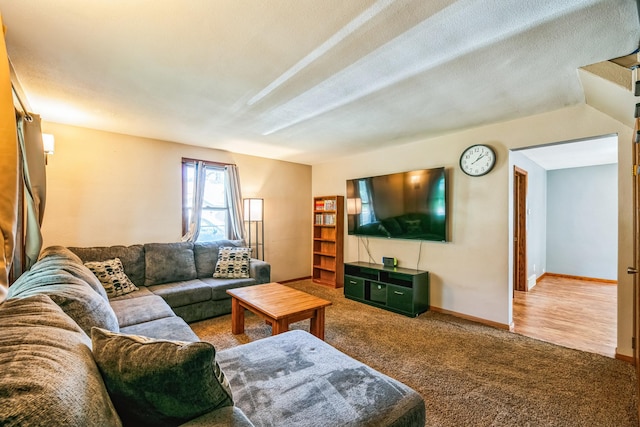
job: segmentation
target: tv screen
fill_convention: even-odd
[[[447,241],[447,183],[445,167],[440,167],[385,175],[347,180],[347,203],[348,233],[352,235],[405,239],[443,241]]]

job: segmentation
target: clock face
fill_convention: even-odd
[[[490,172],[494,167],[496,160],[496,156],[494,151],[490,146],[480,144],[468,147],[462,154],[460,158],[460,167],[467,175],[474,176],[481,176]]]

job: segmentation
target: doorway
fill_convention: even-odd
[[[618,194],[617,135],[606,136],[511,151],[510,159],[512,170],[512,296],[513,324],[515,332],[574,348],[572,343],[579,342],[580,328],[569,325],[571,319],[562,319],[562,328],[550,325],[550,321],[571,309],[572,295],[592,294],[592,302],[576,301],[578,313],[585,307],[594,305],[612,312],[607,317],[600,312],[597,317],[610,323],[603,328],[599,340],[612,348],[606,350],[608,357],[615,353],[615,345],[608,344],[617,342],[617,312]],[[538,329],[533,336],[524,332],[522,327],[531,328],[531,322],[524,324],[522,309],[532,310],[528,320],[535,320]],[[578,316],[575,326],[584,323],[584,318]],[[593,339],[588,330],[583,337],[587,340]],[[556,341],[564,335],[568,338],[566,343]],[[605,295],[601,301],[596,300],[599,294]],[[544,300],[546,312],[540,309]],[[597,325],[590,322],[594,332]],[[549,339],[544,339],[544,333],[549,334]]]

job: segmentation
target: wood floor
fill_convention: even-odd
[[[576,349],[600,354],[611,357],[615,357],[617,326],[617,285],[601,282],[571,279],[553,276],[545,276],[536,286],[528,292],[515,291],[513,309],[514,332],[549,342]]]

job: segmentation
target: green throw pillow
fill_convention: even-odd
[[[250,271],[249,267],[250,263],[251,248],[241,247],[223,247],[219,249],[218,259],[213,276],[215,278],[250,278]]]
[[[92,328],[92,342],[94,357],[103,377],[110,396],[124,424],[140,426],[175,426],[218,408],[234,405],[229,383],[215,360],[215,347],[208,342],[185,342],[153,339],[140,336],[115,333],[98,328]]]

